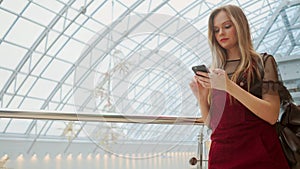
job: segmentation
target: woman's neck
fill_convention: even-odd
[[[231,49],[227,50],[227,60],[233,60],[240,59],[241,55],[240,51],[239,50],[237,45],[236,47]]]

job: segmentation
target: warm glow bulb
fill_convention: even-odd
[[[79,153],[77,157],[78,160],[82,160],[82,153]]]
[[[88,153],[87,160],[92,160],[92,156],[93,155],[89,154]]]
[[[72,160],[72,154],[70,154],[67,156],[67,160]]]
[[[5,160],[9,159],[9,158],[7,154],[5,154],[1,159],[1,160]]]
[[[61,160],[61,154],[58,154],[56,157],[57,160]]]
[[[17,158],[18,163],[19,162],[24,160],[24,158],[23,154],[20,154]]]
[[[47,153],[44,158],[45,161],[49,161],[50,160],[50,156],[49,153]]]
[[[96,156],[96,159],[99,160],[100,159],[100,155],[99,152]]]
[[[32,161],[36,161],[37,159],[37,155],[35,154],[33,154],[31,158]]]

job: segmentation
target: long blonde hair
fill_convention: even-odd
[[[232,81],[237,82],[238,78],[243,72],[247,71],[248,92],[250,89],[250,85],[256,74],[261,80],[261,76],[258,69],[253,69],[253,65],[257,65],[253,62],[260,60],[261,63],[261,58],[257,52],[255,51],[252,43],[252,39],[250,34],[250,30],[248,21],[244,13],[240,7],[233,5],[226,5],[213,10],[209,18],[208,25],[208,37],[211,50],[212,54],[212,68],[223,68],[225,67],[227,55],[226,50],[219,45],[215,37],[214,26],[214,19],[217,14],[222,11],[226,12],[236,29],[239,49],[241,54],[241,60],[239,65],[234,73],[231,78]]]

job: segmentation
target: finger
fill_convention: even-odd
[[[205,77],[201,76],[199,76],[195,77],[199,80],[197,81],[209,83],[210,82],[210,78]]]
[[[203,72],[199,71],[198,71],[195,73],[199,76],[206,77],[204,78],[209,78],[208,73]]]
[[[196,75],[194,75],[194,78],[193,78],[196,83],[198,80],[198,76]]]
[[[197,76],[199,77],[196,77],[197,80],[199,85],[200,85],[205,88],[210,88],[211,84],[210,79],[203,77]]]
[[[207,82],[203,82],[202,85],[204,88],[211,88],[211,84]]]
[[[194,82],[192,82],[189,84],[190,87],[194,87],[195,86]]]
[[[212,79],[216,77],[216,73],[212,72],[213,73],[209,73],[209,78]]]
[[[204,83],[206,83],[199,78],[197,78],[198,85],[202,85],[200,86],[204,87]]]
[[[225,71],[221,69],[217,68],[218,69],[214,69],[212,72],[218,75],[222,75],[225,74]]]
[[[196,81],[197,81],[197,85],[202,85],[202,81],[199,77],[195,77]]]
[[[200,80],[199,80],[197,75],[195,75],[194,78],[195,85],[198,86],[200,85]]]
[[[198,83],[195,81],[193,81],[189,84],[191,88],[197,88],[198,87]]]
[[[198,82],[196,80],[194,76],[193,78],[190,82],[190,84],[194,84]]]

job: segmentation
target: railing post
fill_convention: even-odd
[[[197,155],[199,160],[199,162],[197,166],[197,169],[203,169],[203,137],[204,139],[203,130],[204,126],[202,124],[202,126],[199,133],[198,138],[198,151]]]

